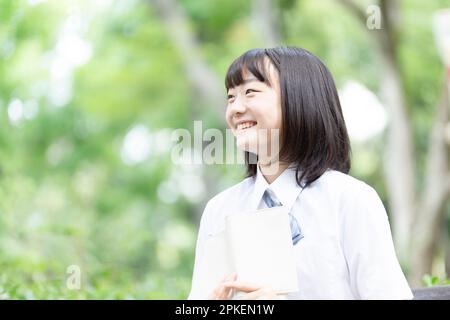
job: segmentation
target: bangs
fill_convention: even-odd
[[[269,76],[268,65],[271,60],[267,54],[265,49],[254,49],[249,51],[248,51],[236,59],[230,66],[227,72],[225,79],[225,86],[227,91],[231,88],[241,85],[244,81],[243,77],[246,72],[250,72],[252,74],[260,81],[265,83],[270,86]]]

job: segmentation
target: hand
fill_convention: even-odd
[[[222,283],[224,287],[230,289],[234,289],[245,292],[247,293],[240,299],[245,300],[275,300],[280,298],[271,287],[265,286],[260,286],[246,282],[240,281],[228,281]]]
[[[223,278],[223,279],[219,285],[215,288],[209,298],[209,299],[218,300],[227,300],[231,298],[231,296],[233,289],[224,286],[223,283],[236,280],[237,276],[237,274],[235,273],[231,273],[231,274]]]

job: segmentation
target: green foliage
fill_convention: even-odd
[[[427,287],[437,286],[450,285],[450,279],[449,279],[445,277],[442,278],[437,276],[434,276],[427,274],[422,278],[422,284]]]

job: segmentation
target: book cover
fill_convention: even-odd
[[[288,214],[283,206],[281,206],[232,215],[227,217],[224,230],[208,239],[205,244],[204,263],[199,273],[201,277],[199,287],[202,297],[208,298],[216,286],[230,273],[236,272],[239,280],[256,284],[270,286],[279,294],[285,294],[298,291],[298,283]]]

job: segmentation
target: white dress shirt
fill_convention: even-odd
[[[218,194],[207,203],[201,218],[197,242],[191,290],[188,299],[207,299],[198,295],[197,290],[199,275],[199,266],[205,263],[203,255],[204,245],[209,236],[214,235],[224,229],[226,216],[266,207],[262,197],[266,188],[270,188],[282,204],[287,207],[297,220],[304,236],[294,247],[299,291],[287,295],[286,299],[413,299],[412,293],[399,264],[394,248],[387,213],[376,191],[367,184],[348,175],[334,170],[328,170],[315,182],[303,190],[296,184],[295,171],[292,167],[286,169],[273,183],[268,184],[258,168],[256,177],[250,177]]]

